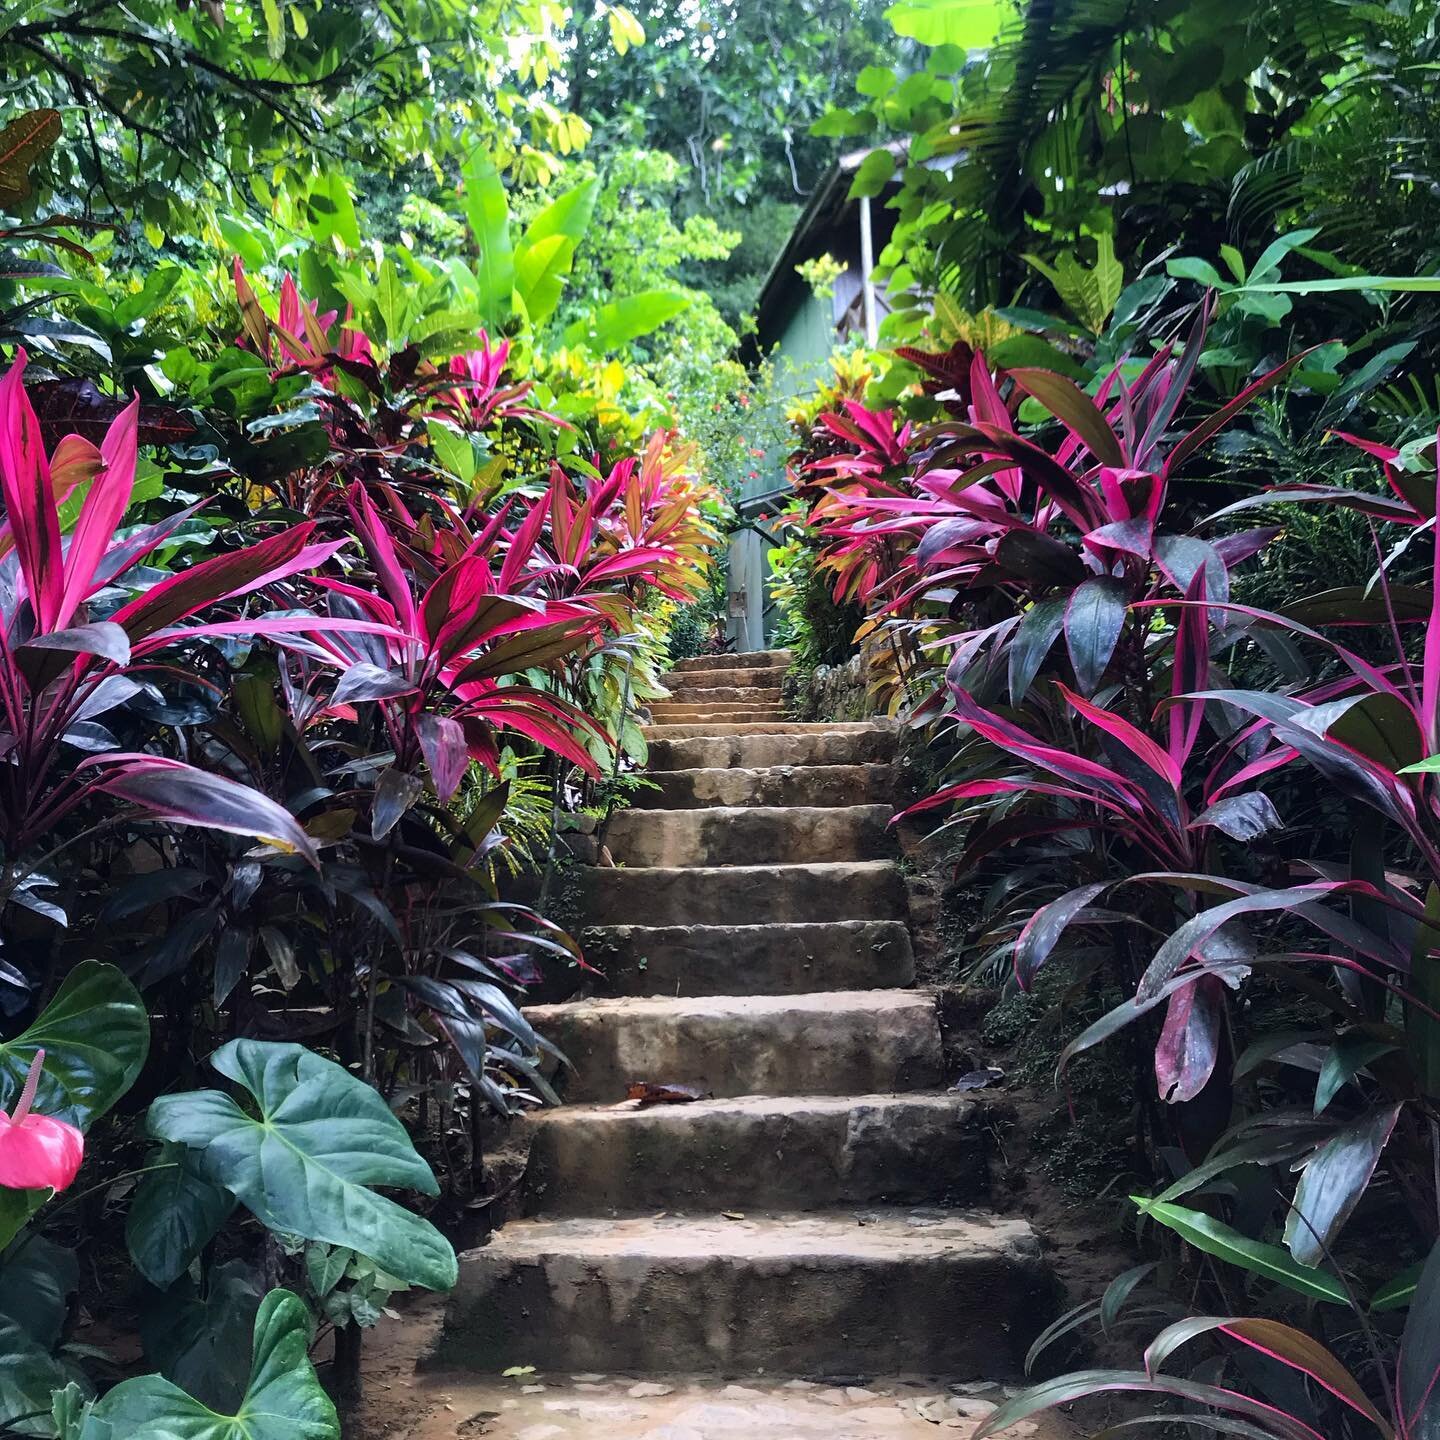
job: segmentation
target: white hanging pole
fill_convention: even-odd
[[[864,326],[867,344],[873,348],[878,344],[878,328],[873,277],[874,262],[871,205],[869,196],[862,196],[860,200],[860,232],[863,312]]]

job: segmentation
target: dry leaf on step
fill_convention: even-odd
[[[639,1102],[641,1106],[659,1104],[685,1104],[708,1098],[710,1094],[691,1086],[643,1081],[630,1082],[627,1094],[627,1100]]]

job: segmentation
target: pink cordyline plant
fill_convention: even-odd
[[[23,384],[27,358],[23,349],[0,382],[0,694],[0,854],[9,868],[97,791],[128,800],[171,820],[262,838],[314,860],[314,846],[286,809],[245,786],[159,756],[126,753],[105,723],[171,667],[159,654],[198,638],[234,635],[271,637],[323,624],[333,629],[382,629],[369,619],[329,619],[286,613],[237,618],[237,601],[325,563],[345,542],[312,543],[313,523],[296,526],[143,587],[132,583],[130,599],[114,604],[134,569],[201,508],[197,505],[130,533],[121,528],[136,477],[138,401],[112,423],[98,448],[78,436],[65,436],[48,455]],[[63,533],[60,504],[82,490],[84,498],[72,530]],[[231,609],[225,618],[195,618],[218,607]]]

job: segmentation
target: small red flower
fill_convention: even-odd
[[[21,1190],[41,1189],[64,1190],[73,1182],[83,1157],[83,1136],[77,1128],[54,1117],[32,1114],[31,1110],[43,1065],[44,1049],[36,1052],[18,1103],[9,1117],[0,1110],[0,1187]]]

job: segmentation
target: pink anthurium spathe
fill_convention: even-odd
[[[41,1049],[36,1052],[15,1110],[9,1116],[0,1111],[0,1188],[23,1190],[47,1189],[58,1192],[69,1187],[75,1178],[83,1158],[84,1140],[79,1129],[57,1118],[34,1113],[32,1108],[46,1053]]]

